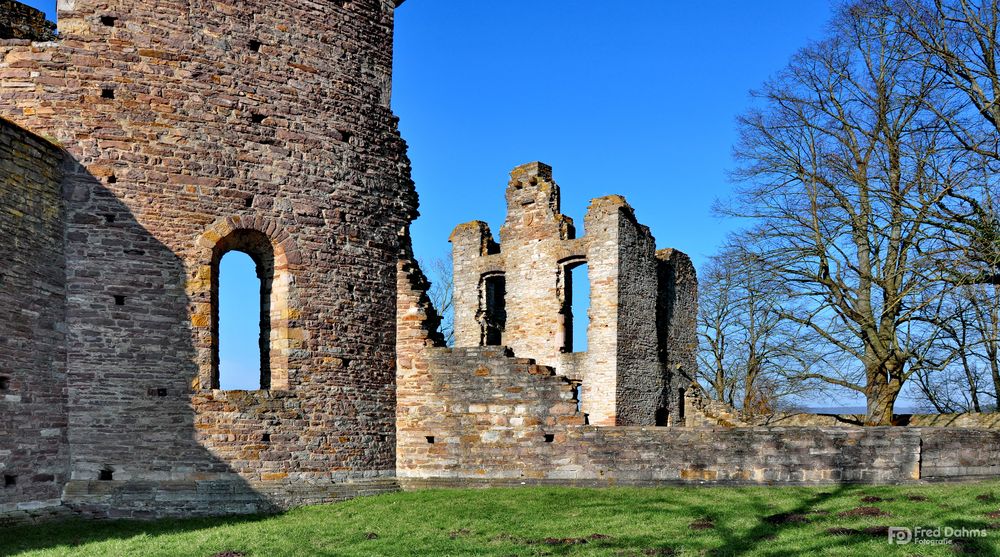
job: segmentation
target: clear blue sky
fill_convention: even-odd
[[[416,256],[426,260],[445,256],[450,249],[447,239],[455,224],[476,219],[488,221],[496,235],[505,215],[504,190],[510,168],[536,159],[551,164],[563,194],[563,209],[579,226],[590,198],[616,193],[626,196],[642,222],[650,226],[660,248],[672,246],[688,253],[699,267],[738,224],[711,216],[712,201],[727,197],[732,187],[726,176],[736,135],[735,118],[749,106],[749,92],[785,66],[794,51],[823,36],[833,5],[829,0],[706,1],[644,0],[613,2],[590,0],[506,0],[495,2],[444,0],[407,0],[396,12],[396,31],[393,106],[408,146],[423,214],[412,227]],[[256,320],[237,316],[237,309],[257,302],[257,284],[251,268],[227,257],[223,277],[221,345],[223,369],[240,369],[249,376],[233,378],[240,383],[256,381],[256,364],[244,356],[257,353]],[[27,0],[53,17],[54,1]]]

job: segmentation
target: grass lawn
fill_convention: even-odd
[[[186,520],[77,522],[0,529],[0,555],[51,556],[269,556],[578,555],[636,556],[703,555],[842,555],[909,556],[1000,555],[1000,482],[910,486],[839,486],[815,488],[777,487],[685,487],[650,489],[531,488],[480,490],[432,490],[384,495],[329,505],[300,508],[278,516]],[[889,526],[988,529],[986,538],[966,538],[938,545],[889,545],[885,529]]]

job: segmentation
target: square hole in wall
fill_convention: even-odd
[[[433,436],[426,436],[425,438],[428,444],[434,444],[435,442],[435,437]]]
[[[100,23],[107,27],[115,27],[118,19],[117,17],[106,15],[100,17]]]
[[[267,116],[263,114],[257,114],[255,113],[251,115],[251,121],[255,124],[259,124],[263,122],[266,118]]]
[[[101,94],[101,98],[106,99],[115,99],[115,90],[112,88],[103,88]]]
[[[546,443],[550,443],[554,442],[554,434],[545,434],[544,436],[544,440]]]
[[[114,299],[116,307],[117,306],[123,306],[125,305],[126,297],[123,295],[114,295]]]
[[[0,391],[6,391],[10,389],[10,378],[5,376],[0,376]]]
[[[261,437],[261,441],[267,443],[271,442],[271,434],[269,433],[263,433]]]
[[[13,475],[5,474],[3,477],[4,483],[4,487],[12,487],[16,486],[17,480],[17,476]]]
[[[113,481],[113,474],[114,474],[113,470],[107,469],[103,469],[99,472],[98,481]]]
[[[112,184],[117,183],[117,177],[113,174],[107,177],[107,183]]]
[[[248,48],[253,52],[259,52],[262,46],[261,41],[253,39],[248,42]]]
[[[244,206],[247,208],[252,208],[254,200],[254,196],[251,196],[244,199]]]

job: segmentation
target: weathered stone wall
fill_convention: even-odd
[[[659,359],[663,363],[665,388],[663,407],[667,415],[659,420],[658,425],[679,424],[685,422],[681,418],[682,397],[681,393],[697,376],[697,355],[698,347],[697,324],[698,303],[697,296],[698,287],[695,267],[687,255],[677,250],[668,248],[656,251],[659,287],[656,308]]]
[[[658,415],[668,413],[666,395],[675,379],[667,368],[666,350],[660,344],[669,342],[670,318],[694,320],[696,300],[686,298],[669,312],[658,311],[662,291],[686,294],[686,283],[678,290],[660,279],[673,280],[673,274],[659,273],[654,240],[648,228],[637,223],[632,209],[620,195],[593,199],[584,218],[587,235],[576,239],[573,221],[560,213],[560,193],[549,166],[536,162],[514,168],[506,192],[508,212],[497,245],[486,223],[476,221],[460,225],[452,232],[456,347],[471,347],[489,344],[485,280],[502,274],[506,288],[506,325],[499,343],[511,348],[515,356],[529,357],[580,383],[582,409],[593,425],[655,424]],[[586,352],[571,352],[572,328],[582,326],[585,316],[571,316],[570,269],[585,262],[588,266],[590,302]],[[684,279],[695,280],[692,267]]]
[[[65,257],[63,247],[64,215],[61,190],[63,154],[58,148],[0,118],[0,295],[0,437],[0,515],[26,520],[36,514],[44,514],[60,504],[60,494],[69,474],[69,453],[67,444],[65,306]]]
[[[922,427],[940,427],[986,429],[1000,429],[1000,413],[977,413],[971,412],[952,414],[896,414],[893,418],[893,424],[899,426]],[[749,421],[756,425],[769,425],[785,427],[835,426],[842,427],[863,427],[865,415],[858,414],[821,414],[799,413],[779,413],[772,415],[756,417]]]
[[[599,427],[584,425],[583,415],[577,411],[571,380],[527,359],[507,356],[503,347],[426,348],[416,371],[399,376],[398,475],[404,486],[542,483],[553,482],[586,485],[649,484],[683,482],[780,483],[906,482],[925,478],[942,479],[979,476],[986,473],[1000,450],[1000,434],[960,430],[962,436],[950,437],[949,430],[910,428],[747,428]]]
[[[416,204],[404,146],[389,108],[394,1],[382,0],[319,3],[290,1],[225,3],[182,0],[155,2],[78,0],[60,5],[60,43],[0,43],[0,114],[61,144],[80,165],[66,179],[66,233],[69,443],[72,447],[67,502],[95,513],[114,511],[115,499],[89,498],[85,482],[108,482],[98,491],[151,490],[159,493],[129,513],[218,513],[233,485],[243,486],[241,498],[264,493],[268,504],[283,506],[300,501],[302,484],[336,499],[346,491],[365,492],[364,481],[381,486],[394,475],[395,289],[400,230],[414,217]],[[272,391],[231,392],[214,391],[216,260],[235,235],[262,236],[273,256],[269,341]],[[174,482],[218,483],[218,498],[181,501],[192,491],[170,492]]]
[[[45,13],[14,0],[0,0],[0,40],[8,39],[38,41],[49,41],[55,39],[56,24],[46,20]]]

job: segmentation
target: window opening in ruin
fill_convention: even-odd
[[[99,478],[98,476],[99,481],[113,481],[113,474],[114,474],[113,470],[105,468],[107,469],[102,469],[99,473]]]
[[[12,487],[16,486],[17,480],[17,475],[10,475],[4,474],[4,487]]]
[[[546,443],[552,443],[554,440],[554,434],[544,434],[544,439]]]
[[[103,88],[101,94],[101,98],[106,99],[115,99],[115,90],[112,88]]]
[[[664,426],[668,425],[668,409],[661,407],[656,410],[655,415],[655,426]]]
[[[506,323],[506,309],[505,298],[506,294],[505,277],[502,273],[483,277],[481,291],[481,300],[482,346],[497,346],[502,344],[502,338]]]
[[[10,386],[10,381],[9,377],[0,377],[0,391],[4,391],[9,390]]]
[[[425,438],[428,444],[434,444],[435,442],[435,437],[433,436],[426,436]]]
[[[261,441],[265,443],[269,443],[271,440],[271,434],[269,433],[263,433],[261,437]]]
[[[226,390],[255,390],[268,388],[268,362],[264,355],[269,344],[268,324],[269,318],[262,310],[268,296],[265,290],[261,267],[248,252],[240,250],[232,250],[222,256],[218,265],[217,337],[218,343],[218,388]]]
[[[262,45],[261,41],[257,40],[250,40],[248,44],[249,49],[253,52],[259,52]]]
[[[589,327],[590,291],[589,270],[586,261],[571,261],[563,265],[563,287],[562,298],[563,302],[560,314],[562,345],[560,349],[564,352],[586,352],[588,348],[587,334]]]
[[[578,412],[582,411],[582,385],[578,384],[573,387],[573,394],[576,401],[576,409]]]
[[[678,415],[679,419],[685,419],[685,389],[681,387],[678,391]]]
[[[115,27],[117,22],[118,18],[116,17],[106,15],[100,17],[100,21],[102,25],[109,27]]]
[[[114,299],[116,307],[117,306],[124,306],[126,301],[126,297],[123,295],[114,295]]]

